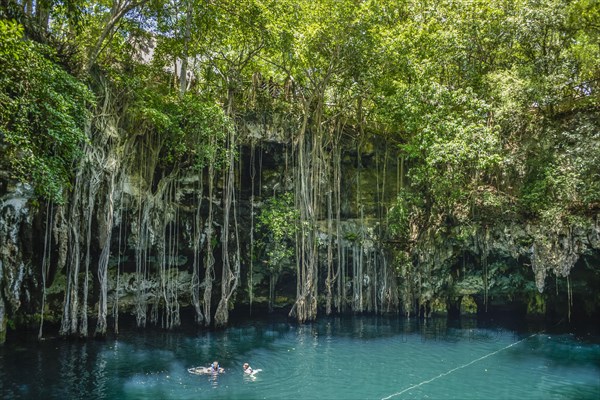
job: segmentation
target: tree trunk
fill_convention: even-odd
[[[183,28],[184,32],[184,38],[183,51],[181,63],[180,80],[180,89],[179,93],[180,97],[184,97],[187,87],[187,72],[189,53],[189,45],[191,33],[192,11],[192,0],[186,0],[186,20],[185,24]]]

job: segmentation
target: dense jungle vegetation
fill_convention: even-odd
[[[285,307],[301,322],[325,312],[400,312],[406,315],[429,315],[432,311],[480,312],[494,302],[522,302],[529,313],[546,313],[548,305],[570,317],[573,305],[589,315],[599,312],[600,252],[600,3],[596,0],[310,0],[0,0],[0,197],[30,184],[34,191],[28,198],[29,222],[3,215],[0,321],[5,330],[20,315],[30,315],[28,322],[56,321],[64,335],[88,335],[88,312],[97,320],[96,334],[105,335],[111,312],[117,325],[119,304],[129,303],[140,327],[148,320],[170,328],[180,324],[180,305],[191,306],[199,324],[225,326],[235,305],[259,303]],[[31,229],[12,236],[10,226],[30,223]]]

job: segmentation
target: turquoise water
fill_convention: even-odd
[[[8,344],[0,348],[0,398],[103,399],[600,399],[600,337],[584,332],[573,334],[565,327],[538,333],[540,328],[524,328],[517,331],[499,325],[479,324],[475,321],[449,322],[445,319],[424,321],[377,317],[323,318],[317,323],[300,326],[285,320],[241,323],[223,332],[207,332],[200,330],[172,332],[131,330],[103,341],[69,341],[49,339],[39,343],[31,339],[10,339]],[[187,373],[187,368],[208,364],[216,358],[227,371],[219,376],[198,376]],[[244,376],[240,366],[246,361],[262,371],[253,379]]]

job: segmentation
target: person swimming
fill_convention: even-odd
[[[250,367],[248,363],[244,363],[243,366],[243,370],[245,374],[251,374],[253,373],[253,369]]]
[[[224,372],[224,368],[220,367],[218,361],[215,361],[211,364],[210,369],[212,373],[222,373]]]
[[[211,363],[209,367],[198,367],[188,368],[188,372],[196,375],[211,374],[215,375],[218,374],[223,373],[225,372],[224,368],[220,367],[218,361],[213,361],[215,362]]]
[[[254,378],[257,373],[262,371],[262,369],[253,369],[248,363],[244,363],[243,366],[243,370],[244,374]]]

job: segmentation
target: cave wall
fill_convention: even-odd
[[[408,256],[400,259],[394,243],[387,240],[386,211],[393,202],[401,183],[399,159],[380,138],[374,136],[372,141],[358,148],[350,141],[344,144],[342,163],[342,199],[340,232],[333,230],[323,217],[319,223],[319,293],[323,294],[328,260],[326,243],[331,239],[341,250],[334,253],[333,260],[344,264],[342,304],[333,304],[333,312],[401,312],[407,315],[428,316],[435,312],[475,313],[510,308],[532,315],[567,314],[598,315],[600,229],[597,215],[576,225],[567,225],[550,230],[533,222],[492,224],[484,227],[450,226],[434,231],[424,231]],[[197,240],[206,250],[206,217],[210,204],[214,209],[214,229],[218,232],[213,247],[215,258],[213,311],[218,299],[222,260],[220,254],[223,213],[223,177],[218,178],[212,198],[207,193],[206,170],[201,174],[181,170],[176,176],[154,165],[146,179],[133,160],[137,155],[123,150],[123,143],[103,141],[105,154],[117,154],[122,167],[116,175],[105,174],[96,192],[95,210],[90,217],[89,273],[78,271],[76,279],[89,284],[82,318],[97,319],[101,286],[97,266],[108,237],[110,245],[106,278],[109,318],[116,319],[119,314],[134,314],[143,295],[149,322],[167,327],[179,324],[180,309],[192,308],[195,283],[192,269],[195,261],[203,272],[206,256],[194,246]],[[7,328],[16,324],[32,326],[43,320],[57,325],[64,316],[64,300],[72,272],[67,261],[74,256],[64,232],[73,228],[66,211],[72,203],[61,206],[38,203],[27,186],[4,179],[0,198],[0,339],[4,338]],[[258,213],[268,197],[293,190],[289,146],[280,130],[247,125],[236,168],[236,203],[242,253],[240,283],[230,305],[232,309],[250,309],[250,263],[260,264],[262,260],[250,260],[250,226],[252,213]],[[294,303],[295,273],[291,267],[276,280],[275,306],[286,309]],[[254,307],[266,308],[269,280],[263,276],[264,281],[254,284]],[[250,181],[251,159],[261,171]],[[110,233],[107,237],[107,214],[111,214]],[[144,221],[144,237],[140,237],[140,221]],[[115,185],[110,190],[107,179],[112,176]],[[324,298],[321,294],[319,307],[324,307]],[[199,215],[201,227],[194,226]]]
[[[430,235],[418,245],[413,254],[414,260],[410,263],[419,267],[411,274],[401,270],[401,292],[415,293],[414,303],[408,304],[410,312],[420,313],[445,312],[451,311],[466,313],[505,311],[533,316],[570,319],[573,315],[581,319],[589,319],[598,314],[600,274],[598,265],[600,231],[596,215],[595,219],[553,229],[533,223],[499,223],[493,226],[453,226]]]

